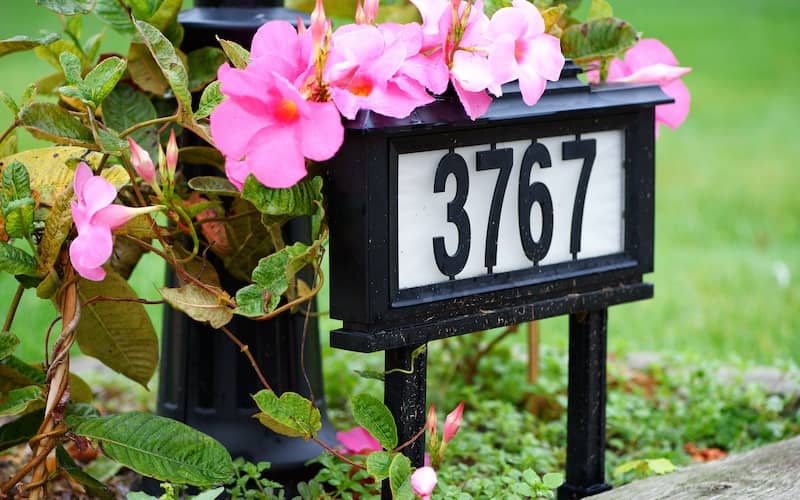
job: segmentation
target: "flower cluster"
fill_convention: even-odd
[[[470,118],[475,119],[486,112],[492,99],[487,93],[502,95],[502,85],[518,78],[524,101],[531,106],[542,96],[547,80],[557,80],[564,62],[558,39],[544,32],[545,24],[538,10],[525,0],[514,0],[512,6],[498,10],[491,20],[484,14],[481,0],[413,0],[422,15],[423,24],[374,23],[378,1],[370,0],[358,7],[355,23],[332,30],[321,0],[317,0],[309,30],[299,23],[296,29],[284,21],[270,21],[259,29],[252,42],[250,63],[240,70],[224,64],[217,72],[225,99],[211,115],[211,131],[213,139],[226,158],[226,174],[240,189],[249,174],[270,188],[290,187],[306,176],[306,160],[323,161],[332,157],[343,143],[341,116],[353,120],[359,110],[369,110],[389,117],[404,118],[417,108],[433,101],[432,94],[442,94],[451,84]]]

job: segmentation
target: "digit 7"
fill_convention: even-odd
[[[496,265],[497,255],[497,244],[499,227],[503,201],[513,164],[513,150],[508,148],[476,152],[476,171],[495,169],[500,169],[495,186],[490,207],[485,244],[485,265],[489,273],[492,273],[492,268]]]
[[[592,167],[596,157],[596,139],[580,139],[580,136],[576,136],[576,141],[566,141],[562,143],[562,160],[584,159],[582,165],[575,197],[574,201],[571,226],[570,251],[574,260],[577,260],[577,255],[581,248],[582,221],[584,212],[584,207],[587,190]]]

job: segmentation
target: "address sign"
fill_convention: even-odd
[[[533,107],[524,106],[518,93],[508,92],[494,101],[485,118],[472,122],[465,118],[459,104],[445,101],[428,106],[402,121],[365,113],[347,124],[345,146],[330,163],[331,278],[331,317],[343,320],[343,327],[331,333],[332,346],[359,351],[384,350],[523,321],[599,308],[652,296],[652,287],[641,278],[653,268],[654,106],[667,100],[657,87],[611,87],[593,90],[570,75],[563,79]]]

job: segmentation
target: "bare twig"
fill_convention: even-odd
[[[248,346],[240,341],[226,326],[222,326],[218,329],[227,335],[230,340],[234,342],[240,350],[247,357],[257,376],[264,387],[272,392],[271,386],[269,385],[251,353]]]
[[[18,286],[9,308],[3,327],[2,331],[10,331],[11,326],[24,291],[24,288],[22,284],[18,285]]]

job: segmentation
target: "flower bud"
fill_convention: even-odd
[[[437,484],[438,480],[436,471],[431,467],[426,466],[416,469],[412,475],[410,480],[413,491],[424,500],[429,499],[433,490]]]
[[[326,17],[323,2],[322,0],[316,0],[316,5],[310,16],[311,24],[310,31],[311,29],[312,39],[316,46],[321,46],[326,30]]]
[[[629,75],[611,80],[610,81],[629,83],[654,84],[665,85],[677,79],[690,72],[692,68],[675,66],[660,63],[656,63],[642,68]]]
[[[355,20],[356,24],[362,25],[363,24],[368,24],[367,18],[362,5],[361,0],[359,0],[356,7]]]
[[[366,23],[370,24],[374,23],[377,16],[379,4],[379,0],[364,0],[364,6],[363,10],[365,15]]]
[[[306,27],[301,17],[298,14],[297,18],[297,22],[296,23],[298,36],[302,36],[304,35],[306,31]]]
[[[130,152],[130,159],[136,173],[146,182],[150,184],[153,184],[155,180],[155,167],[148,153],[142,148],[130,137],[128,137]]]
[[[178,148],[175,136],[174,129],[171,129],[166,151],[166,165],[168,176],[170,180],[174,179],[174,174],[177,166],[178,158]]]
[[[460,427],[463,417],[464,402],[462,401],[454,410],[447,415],[444,426],[443,437],[443,442],[446,443],[450,441],[457,433]]]

